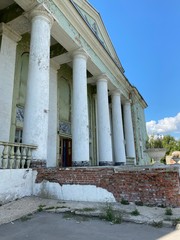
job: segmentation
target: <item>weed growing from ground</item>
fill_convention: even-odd
[[[105,219],[107,221],[111,222],[115,224],[119,224],[122,223],[122,214],[119,212],[115,212],[113,209],[112,205],[108,203],[107,203],[105,208],[104,210],[103,219]]]
[[[129,205],[129,201],[123,198],[121,200],[121,204],[125,205]]]
[[[172,210],[171,208],[166,208],[165,213],[165,215],[173,215]]]
[[[132,214],[130,215],[136,216],[140,215],[140,212],[136,209],[130,213]]]
[[[32,218],[32,214],[28,214],[28,215],[22,217],[19,219],[23,222],[31,219]]]
[[[153,223],[151,225],[154,227],[159,228],[163,227],[163,221],[153,221]]]
[[[93,208],[87,208],[89,207],[81,209],[80,209],[77,211],[88,212],[95,211],[97,209]]]
[[[135,205],[139,206],[143,206],[143,202],[141,201],[135,201]]]
[[[42,210],[52,210],[56,208],[53,206],[49,206],[51,207],[47,207]]]
[[[42,212],[44,209],[43,208],[47,205],[39,205],[37,210],[38,212]]]
[[[176,218],[172,220],[173,222],[173,226],[177,226],[175,225],[180,224],[180,218]]]

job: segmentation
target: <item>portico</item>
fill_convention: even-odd
[[[11,142],[18,130],[22,133],[22,143],[38,147],[32,153],[33,160],[46,162],[46,167],[67,166],[62,161],[66,161],[67,155],[73,160],[67,165],[78,166],[101,165],[99,166],[126,165],[126,159],[131,157],[136,164],[136,150],[139,139],[135,139],[134,131],[138,131],[133,123],[133,106],[131,97],[133,90],[132,86],[124,75],[124,71],[98,14],[87,1],[53,1],[49,3],[38,4],[42,1],[35,0],[26,2],[19,0],[9,2],[23,9],[23,14],[12,19],[7,23],[1,23],[1,35],[0,70],[2,77],[0,83],[0,101],[4,103],[0,109],[0,141]],[[23,70],[26,63],[22,57],[25,52],[29,62],[26,66],[27,70]],[[143,100],[139,104],[141,111],[143,111],[145,104]],[[2,125],[8,119],[5,129]],[[6,53],[7,45],[11,51]],[[2,63],[8,64],[8,70]],[[96,34],[93,26],[97,28]],[[22,118],[19,118],[20,110]],[[95,19],[93,25],[91,20]]]

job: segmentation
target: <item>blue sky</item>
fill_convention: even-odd
[[[148,104],[148,108],[144,111],[147,124],[148,133],[168,135],[169,134],[180,139],[180,0],[108,0],[89,0],[89,3],[100,13],[113,44],[125,70],[125,75],[133,85],[135,85]]]

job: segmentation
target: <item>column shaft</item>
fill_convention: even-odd
[[[112,112],[113,138],[114,155],[115,161],[115,165],[124,165],[126,162],[125,150],[124,141],[124,136],[122,118],[121,101],[121,97],[119,92],[114,92],[112,95]]]
[[[58,124],[57,117],[58,119],[57,112],[57,70],[59,69],[59,65],[58,65],[51,61],[50,73],[49,100],[49,112],[50,118],[49,116],[48,133],[48,144],[47,163],[47,167],[56,167],[57,163],[57,130]]]
[[[81,50],[77,50],[73,55],[73,98],[72,121],[72,157],[73,165],[76,166],[80,166],[89,165],[89,130],[88,109],[87,86],[87,55]]]
[[[9,27],[6,24],[2,23],[0,25],[0,35],[2,35],[0,50],[0,140],[3,141],[9,141],[10,135],[11,122],[12,104],[13,100],[14,78],[15,68],[16,54],[16,50],[17,42],[22,38],[17,34]]]
[[[103,166],[104,165],[113,165],[112,152],[112,142],[111,137],[110,122],[109,109],[108,96],[107,79],[103,76],[98,78],[97,85],[97,107],[98,127],[98,143],[99,161],[99,165]]]
[[[135,152],[134,137],[132,121],[131,108],[130,102],[126,102],[123,107],[124,117],[124,127],[125,133],[126,149],[126,154],[128,158],[134,158],[135,161],[136,155],[135,157]]]
[[[23,136],[23,143],[34,144],[38,146],[37,151],[34,151],[34,157],[38,160],[47,160],[48,138],[48,126],[49,104],[49,67],[50,61],[49,57],[50,53],[50,32],[52,20],[48,14],[41,11],[36,10],[31,13],[32,19],[31,40],[30,49],[29,70],[28,75],[27,92],[27,96],[26,100],[24,121]]]

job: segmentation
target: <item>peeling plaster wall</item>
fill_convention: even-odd
[[[109,192],[105,189],[91,185],[81,185],[75,184],[69,185],[69,184],[61,186],[59,183],[52,182],[46,181],[41,182],[43,183],[35,184],[35,186],[34,184],[33,195],[45,198],[59,199],[62,200],[80,201],[99,202],[116,202],[116,201],[112,193]]]
[[[179,176],[179,170],[177,167],[163,168],[159,169],[149,168],[144,169],[139,167],[129,169],[113,168],[64,168],[60,169],[52,168],[43,168],[35,170],[30,169],[28,170],[24,169],[0,170],[1,179],[0,184],[0,204],[15,200],[22,197],[34,195],[39,197],[63,200],[80,201],[105,202],[119,202],[123,199],[133,202],[140,201],[147,205],[158,206],[162,206],[180,207],[180,196],[179,191],[180,187]]]
[[[33,171],[32,169],[26,170],[28,169],[2,169],[4,170],[0,170],[0,174],[1,178],[0,183],[0,203],[6,203],[10,201],[16,200],[17,198],[21,198],[27,196],[31,196],[33,191]]]
[[[180,199],[179,188],[180,190],[179,172],[179,168],[152,168],[134,167],[130,168],[110,167],[85,167],[83,168],[59,168],[37,169],[38,173],[36,179],[36,183],[34,189],[34,194],[40,196],[45,197],[56,198],[64,200],[89,201],[99,201],[103,202],[108,201],[115,201],[120,202],[123,198],[131,202],[141,201],[143,204],[153,206],[180,206]]]
[[[4,170],[0,170],[1,179],[0,184],[0,204],[4,204],[11,201],[22,198],[26,196],[30,196],[35,195],[44,198],[58,199],[62,200],[81,201],[104,202],[116,202],[116,201],[112,193],[100,187],[95,186],[91,184],[86,185],[76,184],[66,184],[60,185],[60,183],[47,181],[45,180],[40,183],[36,183],[37,174],[37,170],[28,169],[30,170],[24,169],[6,169],[8,170],[2,169]]]

